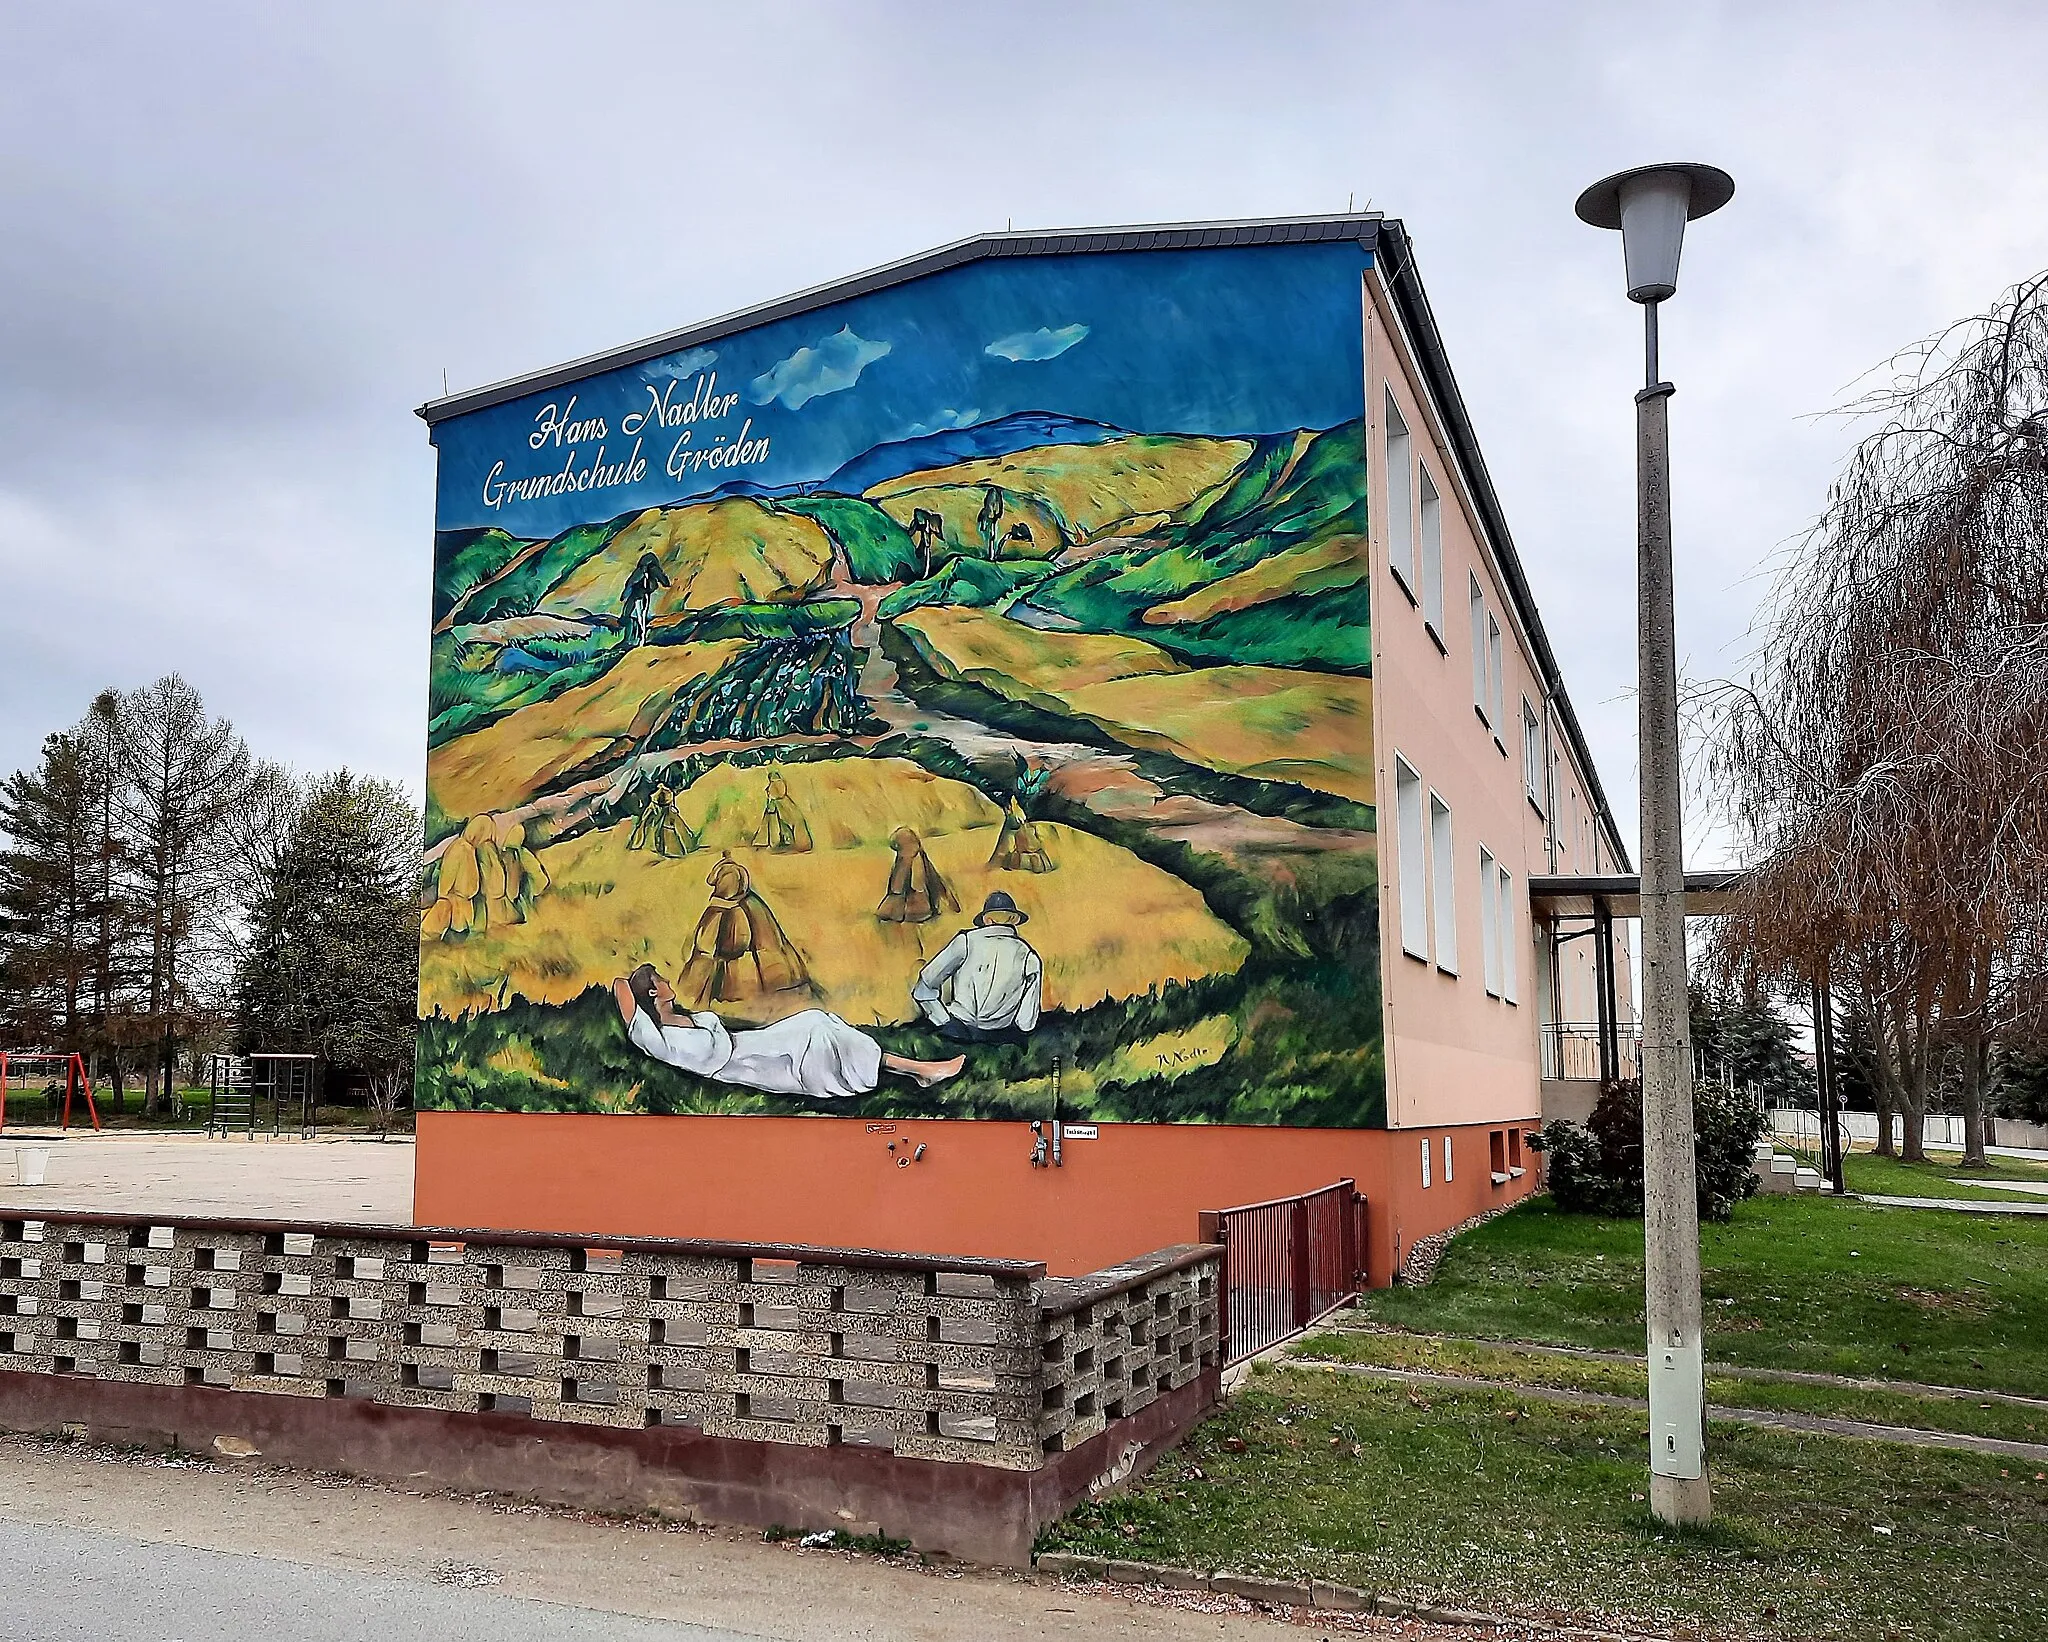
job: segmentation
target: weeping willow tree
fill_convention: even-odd
[[[2009,290],[1989,312],[1954,325],[1890,360],[1885,383],[1846,408],[1880,423],[1856,448],[1767,605],[1749,682],[1708,693],[1706,770],[1750,874],[1713,938],[1710,962],[1747,985],[1797,990],[1822,980],[1870,1025],[1881,1105],[1903,1115],[1906,1156],[1918,1158],[1929,1088],[1943,1063],[1959,1063],[1969,1161],[1983,1161],[1982,1096],[1990,1045],[2039,1041],[2048,950],[2048,273]]]

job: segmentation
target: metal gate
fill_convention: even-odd
[[[1351,1297],[1363,1286],[1366,1263],[1366,1200],[1349,1178],[1310,1193],[1200,1215],[1200,1240],[1226,1246],[1225,1308],[1222,1323],[1227,1363],[1239,1362],[1300,1331]]]

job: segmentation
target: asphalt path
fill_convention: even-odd
[[[505,1596],[465,1581],[493,1576],[453,1563],[441,1571],[443,1582],[419,1581],[137,1540],[100,1532],[0,1521],[0,1638],[7,1642],[245,1642],[264,1637],[291,1637],[297,1642],[753,1642],[747,1633],[686,1623],[664,1622]]]
[[[1307,1642],[1337,1629],[1303,1629],[1229,1598],[1072,1585],[938,1562],[931,1566],[763,1541],[761,1534],[553,1510],[496,1495],[442,1496],[251,1464],[107,1450],[89,1444],[0,1435],[0,1642],[462,1642],[655,1642],[715,1642],[729,1638],[816,1642]],[[1395,1621],[1343,1627],[1373,1635],[1469,1642],[1471,1635]]]

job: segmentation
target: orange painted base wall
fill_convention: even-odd
[[[1490,1183],[1489,1126],[1397,1131],[1104,1123],[1096,1140],[1068,1139],[1062,1168],[1031,1168],[1032,1135],[1025,1124],[961,1120],[914,1120],[869,1124],[857,1119],[422,1112],[418,1119],[414,1219],[423,1225],[600,1234],[699,1237],[1043,1260],[1054,1275],[1079,1275],[1164,1246],[1196,1240],[1198,1213],[1298,1193],[1353,1176],[1368,1199],[1373,1281],[1386,1284],[1413,1242],[1533,1190],[1536,1171],[1503,1187]],[[1432,1148],[1431,1187],[1421,1185],[1420,1147],[1426,1135]],[[1442,1178],[1444,1136],[1452,1137],[1453,1179]],[[898,1164],[921,1144],[922,1160]]]

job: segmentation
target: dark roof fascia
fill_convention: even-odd
[[[1414,261],[1411,242],[1398,218],[1380,223],[1375,262],[1417,353],[1422,371],[1454,443],[1484,525],[1536,653],[1546,690],[1550,694],[1620,864],[1629,872],[1635,871],[1619,832],[1516,549]]]
[[[1370,250],[1380,223],[1379,212],[1328,216],[1149,225],[1087,230],[1015,231],[975,235],[921,254],[700,323],[552,367],[426,402],[415,413],[430,425],[610,371],[977,261],[1003,257],[1358,241]]]

